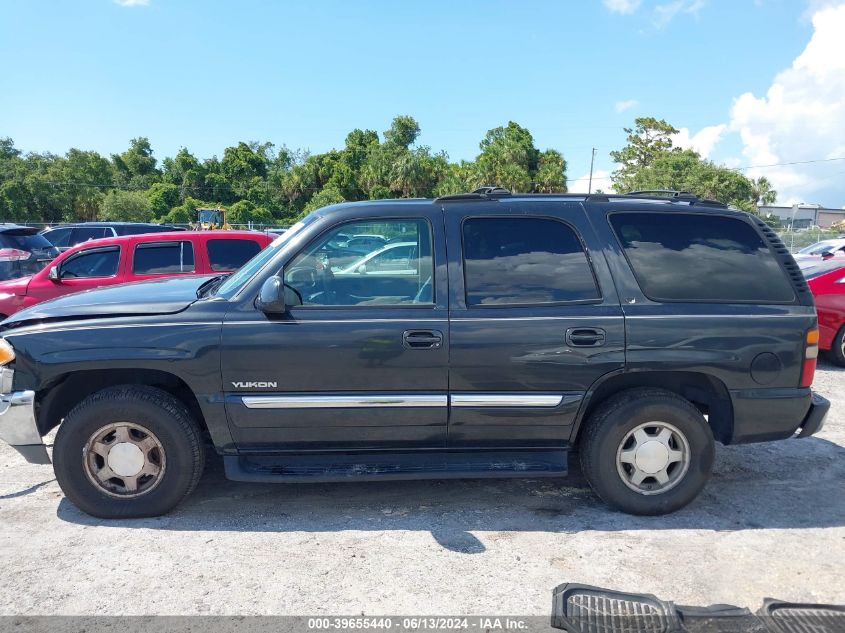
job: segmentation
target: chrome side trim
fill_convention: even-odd
[[[557,394],[548,395],[526,394],[458,394],[449,396],[453,407],[488,407],[511,408],[525,407],[542,408],[553,408],[559,406],[564,400],[563,395]]]
[[[332,396],[319,396],[315,395],[303,396],[245,396],[240,399],[246,407],[252,409],[310,409],[333,408],[362,408],[379,407],[402,408],[437,407],[446,407],[448,403],[448,395],[440,395],[380,394],[378,395]]]

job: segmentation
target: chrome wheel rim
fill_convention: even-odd
[[[90,482],[101,492],[113,497],[124,498],[136,497],[149,493],[159,484],[165,472],[166,462],[164,447],[158,438],[147,428],[138,424],[126,422],[119,422],[103,426],[90,437],[83,450],[83,467]]]
[[[642,495],[652,495],[664,493],[677,485],[684,477],[689,469],[690,453],[688,441],[682,432],[674,425],[664,422],[654,421],[641,424],[627,433],[619,445],[616,456],[617,471],[624,484],[629,488]]]

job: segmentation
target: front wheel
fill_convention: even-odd
[[[582,470],[591,487],[605,502],[619,510],[636,515],[660,515],[676,511],[692,501],[708,481],[714,458],[714,442],[712,434],[702,415],[690,402],[671,392],[657,389],[633,389],[619,393],[600,405],[586,423],[580,449]]]
[[[169,394],[158,389],[134,385],[107,388],[90,396],[71,411],[59,428],[54,444],[53,459],[57,481],[67,497],[84,512],[99,518],[133,518],[155,516],[168,512],[195,488],[203,469],[204,453],[199,427],[182,403]]]

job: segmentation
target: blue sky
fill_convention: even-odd
[[[558,148],[569,161],[568,177],[578,179],[589,171],[590,147],[597,147],[597,184],[614,167],[607,153],[625,143],[622,128],[639,115],[660,116],[685,131],[682,141],[733,167],[845,156],[845,116],[834,103],[831,121],[806,148],[806,121],[783,130],[776,99],[766,95],[831,19],[812,20],[825,3],[796,0],[609,0],[557,1],[347,1],[79,0],[75,2],[0,0],[0,136],[11,136],[22,150],[62,152],[73,146],[108,153],[124,150],[132,136],[148,136],[159,159],[185,146],[200,157],[209,157],[240,140],[266,141],[319,152],[342,145],[346,133],[355,126],[383,131],[395,114],[412,114],[423,128],[419,142],[446,151],[452,159],[474,158],[485,130],[514,120],[530,129],[539,148]],[[845,160],[773,169],[784,201],[821,202],[830,206],[845,206]],[[823,95],[812,96],[823,104],[845,99],[844,69],[833,62]],[[786,85],[794,99],[808,98],[801,77],[787,77]],[[840,38],[828,35],[819,58],[825,59]],[[806,73],[818,75],[818,59]]]

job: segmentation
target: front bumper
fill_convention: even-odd
[[[33,390],[13,391],[5,392],[11,385],[11,378],[12,370],[5,368],[0,368],[0,384],[4,389],[4,393],[0,393],[0,440],[7,443],[24,456],[29,463],[50,464],[50,459],[37,427],[34,408],[35,394]]]

